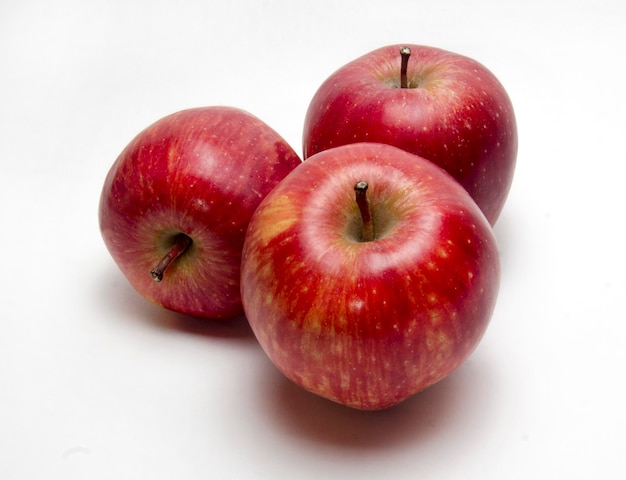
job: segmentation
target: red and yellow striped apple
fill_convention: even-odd
[[[104,241],[113,258],[130,283],[141,295],[168,309],[199,317],[221,318],[235,316],[242,313],[239,282],[241,254],[245,232],[252,214],[262,199],[281,179],[301,162],[296,153],[272,128],[251,114],[232,107],[205,107],[184,110],[162,118],[137,135],[121,153],[109,171],[102,190],[99,209],[99,222]]]
[[[241,286],[244,310],[258,341],[276,367],[295,383],[316,394],[355,409],[376,410],[391,407],[447,376],[471,354],[484,334],[494,309],[499,285],[499,258],[495,238],[489,223],[469,194],[447,173],[429,161],[387,144],[361,143],[329,149],[315,155],[293,170],[266,196],[251,219],[243,248]]]
[[[304,159],[326,149],[350,143],[377,142],[393,145],[428,159],[448,171],[470,194],[493,226],[500,214],[512,183],[518,147],[516,120],[509,96],[494,74],[477,61],[458,54],[427,46],[411,45],[392,45],[371,52],[349,63],[332,74],[319,88],[308,107],[303,134]]]

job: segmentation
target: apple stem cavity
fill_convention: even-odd
[[[183,233],[175,235],[173,244],[169,250],[155,268],[152,269],[150,273],[153,279],[157,282],[162,281],[164,273],[168,266],[182,254],[183,254],[192,242],[192,239],[187,235]]]
[[[410,47],[404,46],[400,48],[401,61],[400,84],[400,88],[408,88],[407,70],[409,58],[411,53]]]
[[[356,202],[359,209],[363,225],[362,234],[362,240],[365,242],[369,242],[374,240],[374,231],[372,218],[369,204],[366,193],[368,188],[368,183],[364,181],[360,181],[355,184],[354,191],[355,189]]]

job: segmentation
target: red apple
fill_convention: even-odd
[[[184,110],[162,118],[137,135],[122,152],[111,168],[105,181],[100,199],[99,218],[103,239],[113,258],[130,283],[141,295],[168,309],[195,316],[217,318],[232,317],[242,313],[239,282],[242,245],[249,220],[261,200],[283,177],[301,162],[296,153],[279,135],[261,120],[242,110],[226,107],[207,107]]]
[[[470,196],[450,175],[428,161],[390,145],[363,143],[337,147],[317,154],[297,167],[262,201],[251,220],[244,245],[241,282],[243,307],[254,333],[272,362],[292,381],[311,392],[356,409],[375,410],[392,406],[447,376],[461,364],[477,346],[493,313],[499,285],[499,257],[491,226]]]
[[[470,58],[432,47],[413,45],[405,46],[393,45],[373,51],[349,63],[331,75],[321,86],[314,96],[307,111],[303,133],[304,159],[331,147],[360,142],[378,142],[393,145],[428,159],[445,169],[464,186],[493,225],[501,212],[513,178],[518,146],[516,122],[511,102],[503,86],[487,68]]]

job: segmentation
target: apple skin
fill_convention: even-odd
[[[500,279],[499,256],[494,235],[488,221],[466,191],[443,170],[426,160],[389,145],[362,143],[333,148],[314,155],[294,170],[261,202],[250,223],[243,249],[241,286],[244,309],[252,329],[264,351],[281,372],[304,389],[341,404],[361,410],[381,410],[397,404],[450,374],[472,353],[485,332],[495,305]],[[368,197],[375,228],[374,241],[360,241],[359,229],[362,224],[352,188],[361,179],[369,183]]]
[[[411,50],[407,71],[408,88],[400,88],[401,45],[391,45],[373,51],[349,63],[331,75],[316,92],[307,110],[303,132],[304,159],[326,149],[350,143],[375,142],[390,144],[428,159],[448,171],[471,195],[492,225],[496,222],[504,205],[513,179],[518,147],[516,119],[509,96],[493,73],[476,61],[458,54],[427,46],[407,45]]]
[[[114,260],[134,288],[147,299],[168,309],[197,317],[216,318],[234,317],[242,313],[239,282],[241,254],[245,232],[252,214],[262,199],[286,174],[302,162],[297,154],[273,129],[256,117],[242,110],[230,107],[215,106],[187,109],[162,118],[137,135],[120,154],[108,173],[101,194],[99,209],[99,223],[103,239]],[[151,276],[151,271],[172,246],[175,236],[181,233],[188,235],[193,243],[166,270],[161,282],[156,282]]]

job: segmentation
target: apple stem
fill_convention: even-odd
[[[190,237],[183,233],[180,233],[174,237],[174,243],[170,249],[163,258],[151,272],[150,271],[152,277],[156,282],[160,282],[163,278],[164,273],[168,266],[175,260],[188,248],[192,241]]]
[[[408,88],[408,84],[407,73],[408,62],[411,52],[410,48],[406,46],[400,47],[400,53],[402,61],[401,65],[400,84],[400,88]]]
[[[358,181],[354,187],[357,205],[359,209],[363,225],[362,238],[364,242],[374,241],[374,232],[373,225],[369,203],[366,194],[368,187],[368,183],[364,181]]]

